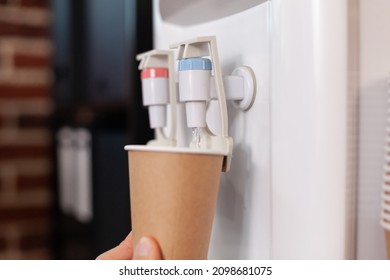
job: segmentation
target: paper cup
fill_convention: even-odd
[[[389,178],[385,177],[385,182],[382,186],[383,191],[382,196],[382,204],[381,223],[385,230],[385,236],[386,246],[387,258],[390,259],[390,191]]]
[[[387,249],[387,259],[389,259],[390,261],[390,232],[389,230],[385,230],[386,247]]]
[[[383,224],[385,228],[385,235],[386,245],[387,257],[390,261],[390,218],[389,220],[390,211],[388,210],[390,205],[390,201],[385,200],[384,202],[382,218],[383,220]],[[385,193],[385,197],[389,197],[390,193],[386,192]]]
[[[132,228],[135,245],[142,236],[151,236],[157,240],[162,250],[163,259],[207,259],[209,243],[215,209],[223,159],[223,155],[218,153],[212,154],[203,153],[188,149],[151,147],[147,146],[125,146],[129,154],[129,166]]]
[[[388,168],[386,164],[384,167],[387,172],[386,173],[383,178],[384,179],[384,183],[382,185],[382,192],[381,196],[382,198],[381,209],[382,207],[381,216],[381,224],[384,229],[386,246],[387,258],[390,259],[390,174],[387,170]]]

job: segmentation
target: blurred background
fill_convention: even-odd
[[[144,143],[153,136],[148,126],[147,112],[141,105],[141,96],[135,54],[152,48],[152,15],[151,0],[0,0],[0,259],[94,259],[97,255],[119,243],[130,230],[130,225],[127,156],[123,148],[128,143]]]

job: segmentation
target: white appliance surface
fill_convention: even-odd
[[[155,16],[155,38],[156,48],[166,48],[172,43],[197,36],[216,35],[222,70],[223,75],[230,74],[234,68],[243,65],[248,65],[254,70],[258,77],[257,99],[252,109],[247,112],[241,112],[229,105],[229,115],[230,133],[234,140],[233,158],[231,170],[222,177],[209,257],[222,259],[251,258],[269,258],[270,254],[271,213],[270,180],[270,147],[269,138],[270,132],[269,109],[269,50],[270,46],[269,33],[269,4],[265,3],[248,10],[204,24],[183,27],[169,22],[163,25],[161,17]],[[208,115],[208,123],[214,131],[218,129],[217,107],[215,103],[210,105]],[[155,14],[158,14],[158,5],[155,5]],[[243,27],[243,22],[249,22]],[[193,14],[189,12],[187,16]]]
[[[366,22],[379,15],[387,23],[386,28],[390,28],[389,17],[385,20],[386,0],[295,0],[244,0],[240,1],[214,0],[154,0],[154,41],[156,49],[166,49],[173,43],[199,36],[216,35],[223,75],[229,75],[237,66],[248,65],[254,70],[257,80],[257,96],[253,107],[247,112],[240,111],[228,104],[230,134],[234,140],[232,169],[222,177],[209,254],[210,259],[314,259],[383,258],[383,232],[379,227],[379,207],[380,179],[371,179],[381,172],[376,170],[381,152],[376,149],[375,156],[366,151],[375,139],[376,145],[385,134],[376,130],[373,141],[363,137],[360,153],[359,176],[356,162],[357,104],[356,59],[358,44],[354,44],[352,33],[360,26],[361,101],[370,95],[372,90],[381,96],[384,83],[385,62],[390,68],[389,55],[381,63],[384,68],[376,69],[376,63],[390,47],[390,36],[385,45],[380,47],[380,40],[386,32],[379,33],[371,32],[384,26],[365,26]],[[183,108],[179,108],[179,124],[183,126],[178,132],[179,145],[184,145],[189,141],[184,119]],[[219,131],[215,102],[209,105],[207,119],[212,131]],[[362,113],[375,110],[371,105],[377,104],[380,108],[375,118],[380,119],[386,105],[376,101],[362,103]],[[371,124],[360,118],[360,137]],[[359,179],[359,194],[371,193],[356,200],[356,178]],[[369,54],[375,47],[379,50],[375,58],[369,58]],[[368,248],[370,238],[377,238],[374,248]],[[361,160],[372,156],[376,163]],[[354,12],[360,5],[361,19]],[[369,226],[376,229],[361,229]]]

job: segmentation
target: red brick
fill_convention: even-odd
[[[31,206],[7,207],[0,202],[0,225],[14,224],[32,222],[34,227],[40,226],[38,221],[50,221],[52,213],[50,207],[44,206]],[[38,99],[50,99],[52,94],[52,90],[51,86],[39,85],[28,86],[24,85],[0,84],[0,101],[10,102],[14,100],[27,99],[33,98]],[[45,251],[50,252],[50,230],[45,229],[40,233],[32,233],[27,230],[21,231],[25,234],[19,241],[19,248],[23,254],[20,255],[22,259],[32,259],[36,251],[39,259],[49,253],[40,253]],[[6,22],[5,19],[0,18],[0,39],[8,39],[1,36],[25,38],[50,38],[50,26],[38,26]],[[50,157],[50,152],[49,148],[42,145],[19,146],[5,145],[0,145],[0,160],[7,159],[39,157]],[[13,58],[13,63],[15,67],[36,68],[40,70],[44,68],[49,69],[52,63],[50,55],[46,55],[35,56],[22,53],[17,53]],[[48,188],[50,185],[50,176],[21,176],[19,175],[17,179],[17,187],[19,191],[30,190],[41,188]],[[18,118],[18,124],[20,128],[34,128],[47,126],[48,122],[48,116],[39,116],[24,114]],[[20,0],[16,1],[6,0],[0,0],[0,5],[7,6],[15,6],[17,5],[30,8],[41,8],[48,12],[50,5],[50,0]],[[0,252],[8,249],[6,240],[0,235]],[[0,128],[5,125],[7,120],[2,117],[0,111]],[[42,12],[42,24],[45,24],[44,20],[46,15]]]
[[[46,128],[49,126],[50,122],[49,116],[26,115],[25,115],[21,115],[18,119],[18,124],[19,128]]]
[[[4,85],[0,85],[0,100],[2,99],[17,98],[46,97],[50,97],[52,90],[52,88],[48,86],[24,86],[10,85],[6,85],[2,84]]]
[[[4,183],[3,184],[4,180],[0,180],[0,192],[3,191],[4,187],[3,185]]]
[[[22,6],[31,7],[40,7],[44,8],[49,7],[49,0],[19,0],[19,4]]]
[[[17,179],[17,189],[20,191],[35,189],[40,188],[46,188],[51,185],[50,184],[50,177],[45,175],[37,176],[20,175]]]
[[[48,234],[31,234],[21,237],[21,238],[19,242],[19,246],[21,250],[32,250],[42,248],[48,248],[50,245],[50,239]]]
[[[6,240],[2,237],[0,237],[0,251],[4,251],[2,250],[6,249],[7,245],[6,247]]]
[[[6,159],[25,158],[46,157],[50,157],[50,148],[47,146],[15,146],[8,144],[6,145],[1,145],[0,148],[0,159],[2,160]]]
[[[0,18],[0,36],[12,36],[33,37],[48,37],[50,33],[48,27],[40,27],[23,25],[19,24],[15,24],[4,22],[3,23]]]
[[[49,208],[44,206],[38,207],[34,206],[36,207],[32,207],[10,208],[1,208],[0,213],[0,222],[8,222],[12,221],[13,222],[18,221],[35,219],[40,218],[50,219],[51,215],[51,212]]]
[[[28,55],[26,54],[15,54],[13,59],[14,61],[14,66],[19,67],[50,67],[51,63],[51,59],[49,57]]]

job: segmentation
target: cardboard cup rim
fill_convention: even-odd
[[[124,149],[128,151],[141,151],[160,152],[173,153],[192,154],[209,155],[213,155],[226,156],[226,154],[224,151],[214,150],[199,150],[186,147],[181,147],[161,146],[157,146],[137,145],[126,145]]]

